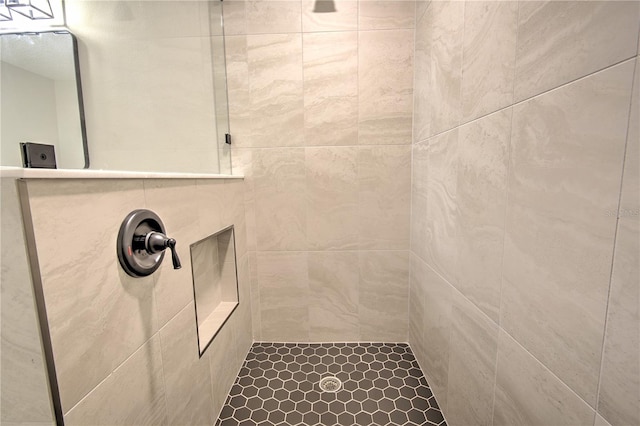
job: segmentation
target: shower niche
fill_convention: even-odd
[[[190,252],[192,268],[194,296],[199,352],[201,356],[239,304],[234,231],[233,224],[191,245]]]

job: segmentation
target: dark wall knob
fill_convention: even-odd
[[[161,220],[154,212],[144,209],[140,209],[132,212],[126,217],[120,228],[117,241],[117,252],[120,263],[125,272],[134,277],[148,276],[157,270],[164,257],[164,251],[167,247],[171,250],[174,270],[182,267],[175,248],[176,244],[175,239],[166,236],[165,227]]]

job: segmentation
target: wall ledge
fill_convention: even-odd
[[[0,177],[5,178],[23,178],[46,179],[149,179],[244,179],[244,175],[209,174],[205,173],[190,173],[156,172],[120,171],[85,169],[39,169],[16,167],[10,167],[2,166],[0,169]]]

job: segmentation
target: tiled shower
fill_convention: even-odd
[[[59,302],[48,314],[56,320],[51,329],[66,424],[211,424],[266,411],[268,424],[316,424],[327,410],[305,423],[304,399],[316,390],[291,389],[274,416],[270,423],[268,406],[242,408],[240,394],[261,378],[252,361],[269,362],[269,356],[305,356],[268,375],[308,368],[296,386],[331,373],[344,379],[345,394],[319,394],[319,401],[345,403],[326,424],[439,424],[438,407],[449,425],[627,425],[640,423],[639,214],[638,54],[640,11],[639,2],[421,1],[334,0],[336,13],[314,13],[315,1],[224,0],[225,43],[233,169],[245,179],[27,181],[28,203],[46,296]],[[113,230],[140,199],[163,217],[180,241],[196,241],[231,223],[236,224],[240,305],[201,358],[197,351],[189,269],[176,273],[165,266],[157,275],[134,285],[107,255],[86,260],[86,251],[110,253]],[[391,396],[357,397],[358,371],[368,372],[377,355],[389,353],[408,363],[402,385],[392,386],[386,370],[402,374],[401,365],[379,368]],[[36,408],[11,411],[3,389],[3,424],[50,423]],[[109,114],[96,115],[88,136],[104,137]],[[332,350],[331,359],[311,365],[310,356]],[[75,228],[93,217],[100,211],[99,227]],[[61,257],[59,245],[78,248],[77,254]],[[280,419],[279,414],[301,413],[302,421]],[[38,402],[28,394],[41,386],[26,386],[23,401]],[[99,324],[87,335],[77,335],[84,324]],[[346,405],[352,400],[361,405],[351,414]],[[374,399],[377,407],[365,409],[365,401]],[[404,399],[394,391],[416,394]],[[371,349],[373,362],[362,358]],[[3,360],[3,379],[10,370]],[[95,99],[95,108],[109,108]]]

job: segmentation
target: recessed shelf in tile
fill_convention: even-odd
[[[235,250],[234,229],[232,225],[190,246],[198,337],[199,351],[201,356],[215,336],[235,309],[239,302],[238,295],[237,272]]]

